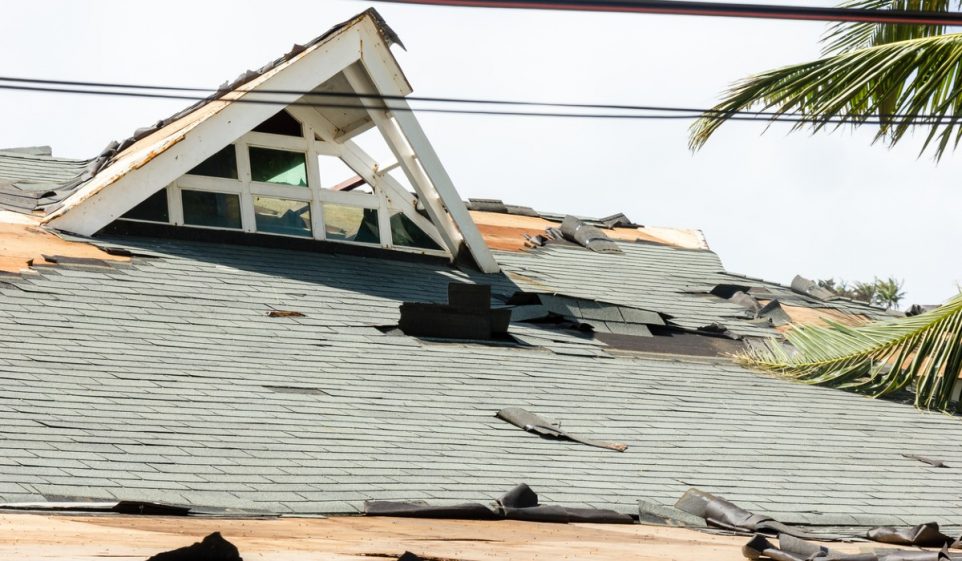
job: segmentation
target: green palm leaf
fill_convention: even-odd
[[[739,81],[725,94],[724,99],[692,125],[690,143],[692,149],[698,150],[726,120],[737,113],[758,107],[780,114],[798,111],[803,119],[794,125],[794,129],[811,126],[816,132],[826,127],[834,129],[844,124],[861,125],[878,120],[865,115],[883,114],[876,138],[894,144],[916,126],[928,129],[922,151],[931,146],[939,159],[949,147],[956,147],[962,136],[962,33],[909,39],[849,50],[814,61],[771,70]]]
[[[823,54],[830,55],[852,50],[913,39],[941,35],[945,33],[944,26],[926,25],[898,25],[867,23],[838,23],[830,26],[822,40],[825,44]],[[850,0],[842,3],[839,7],[860,9],[944,12],[962,8],[962,0]]]
[[[829,384],[866,393],[875,397],[885,396],[914,384],[916,407],[943,410],[948,408],[955,382],[962,374],[962,293],[938,308],[919,315],[852,327],[834,323],[824,326],[795,326],[785,334],[785,342],[772,339],[761,345],[749,346],[747,351],[737,357],[740,362],[814,384]]]

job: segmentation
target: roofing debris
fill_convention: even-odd
[[[785,534],[778,535],[779,543],[777,547],[762,535],[756,535],[743,548],[743,555],[748,559],[766,559],[774,561],[950,561],[962,559],[962,555],[953,555],[943,551],[899,550],[892,549],[848,554],[835,551],[817,543],[813,543]]]
[[[593,251],[603,253],[622,253],[621,249],[600,229],[584,222],[576,217],[570,215],[565,217],[561,225],[560,231],[565,239],[573,242]]]
[[[513,211],[513,208],[527,209],[527,207],[513,207],[498,201],[484,205],[473,204],[469,201],[470,214],[481,232],[487,244],[493,249],[508,251],[522,251],[533,246],[543,245],[548,239],[563,240],[559,228],[565,216],[526,210]],[[700,231],[694,230],[646,226],[626,225],[623,221],[616,219],[612,222],[615,226],[608,226],[605,222],[583,218],[577,218],[586,224],[597,227],[610,239],[625,242],[655,243],[672,247],[691,249],[709,249]],[[497,211],[499,205],[503,205],[508,209],[507,213]],[[483,211],[478,208],[492,209]]]
[[[540,217],[541,215],[531,207],[512,205],[506,205],[503,201],[496,199],[481,199],[471,198],[465,203],[468,210],[495,213],[534,217]]]
[[[824,539],[824,536],[815,536],[802,529],[786,525],[768,516],[756,514],[741,508],[725,499],[697,489],[689,489],[675,504],[675,508],[704,519],[709,526],[729,530],[745,532],[762,532],[791,535],[796,537],[808,539]]]
[[[389,516],[440,519],[491,520],[516,520],[532,522],[570,523],[633,524],[635,520],[629,515],[606,509],[586,508],[569,508],[560,506],[540,504],[538,495],[528,485],[521,483],[513,488],[496,500],[492,508],[476,503],[470,503],[447,506],[433,506],[420,502],[394,501],[365,501],[365,514],[369,516]]]
[[[943,552],[949,548],[962,549],[962,539],[951,537],[941,532],[938,523],[931,522],[908,527],[894,527],[890,526],[876,527],[847,535],[826,534],[820,528],[805,529],[781,523],[768,516],[752,513],[723,498],[695,489],[690,489],[676,503],[675,508],[692,515],[704,519],[708,526],[738,532],[754,533],[756,537],[745,546],[746,556],[752,559],[764,557],[778,561],[815,560],[826,554],[825,549],[818,555],[811,552],[802,557],[781,557],[775,552],[764,552],[773,547],[760,536],[765,534],[778,536],[783,543],[787,540],[794,545],[797,540],[840,541],[871,541],[894,545],[941,548]],[[906,552],[890,551],[885,553],[883,559],[889,560],[902,559],[916,559],[912,556],[900,557]],[[939,556],[924,555],[920,559],[942,560]],[[799,553],[800,550],[790,547],[788,553]],[[871,561],[875,557],[868,557],[865,561]],[[854,561],[860,561],[861,558],[850,558]]]
[[[649,327],[665,326],[670,317],[653,311],[589,299],[573,297],[561,294],[518,292],[506,302],[511,305],[511,322],[527,322],[566,321],[575,329],[588,329],[594,332],[646,337],[652,336]]]
[[[215,532],[192,545],[157,554],[151,557],[146,561],[242,561],[237,547],[225,539],[219,532]]]
[[[822,300],[828,301],[837,297],[837,295],[831,291],[818,285],[815,281],[796,275],[791,282],[791,288],[797,292]]]
[[[74,179],[86,169],[91,161],[52,157],[48,147],[29,147],[0,150],[0,208],[28,214],[38,211],[44,211],[47,207],[60,201],[75,189]]]
[[[401,303],[398,326],[406,335],[448,339],[477,340],[487,340],[506,336],[511,315],[510,309],[491,307],[491,285],[477,285],[451,282],[448,286],[448,304],[408,302]]]
[[[497,412],[496,417],[524,430],[548,439],[560,439],[579,443],[589,446],[608,449],[620,452],[624,452],[629,447],[625,444],[600,441],[570,433],[562,429],[559,422],[552,422],[521,408],[512,407],[503,409]]]

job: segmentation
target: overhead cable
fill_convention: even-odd
[[[732,17],[792,20],[924,25],[931,26],[962,26],[962,13],[906,10],[884,10],[876,9],[752,4],[720,2],[701,2],[673,0],[377,0],[383,2],[405,4],[416,4],[452,7],[507,8],[656,14],[669,15]]]
[[[232,90],[218,93],[218,97],[161,92],[182,91],[211,91],[196,88],[75,82],[92,86],[54,87],[55,83],[71,83],[64,81],[0,78],[0,82],[4,81],[17,83],[0,83],[0,90],[174,100],[264,104],[282,106],[291,105],[321,108],[366,109],[363,99],[379,99],[385,110],[449,114],[524,117],[539,117],[618,120],[690,120],[713,114],[732,120],[747,121],[834,124],[893,124],[910,119],[915,124],[935,124],[952,120],[952,116],[895,114],[855,114],[832,117],[811,116],[795,112],[731,111],[678,107],[586,104],[452,98],[420,98],[366,94],[279,90]],[[621,111],[610,113],[567,111],[544,111],[431,107],[413,107],[391,101],[409,101],[556,107],[572,109],[603,109]],[[245,94],[235,98],[223,99],[219,96],[226,93]],[[314,96],[336,101],[312,101],[303,99]],[[300,96],[293,100],[268,96]],[[28,85],[22,82],[33,82],[41,85]],[[351,104],[342,100],[358,100]]]

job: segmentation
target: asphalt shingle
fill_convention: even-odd
[[[496,297],[541,285],[564,293],[667,313],[690,327],[723,319],[747,333],[770,333],[735,317],[724,299],[684,293],[686,287],[725,275],[715,254],[627,243],[623,255],[594,254],[582,249],[546,247],[530,253],[498,254],[507,274],[490,276],[459,271],[446,265],[170,241],[124,240],[161,257],[134,259],[130,267],[76,272],[68,265],[0,283],[0,449],[0,500],[13,501],[29,496],[142,499],[220,508],[299,513],[354,513],[365,499],[486,500],[525,480],[552,502],[635,510],[639,498],[670,503],[693,485],[794,522],[846,524],[937,520],[962,525],[962,515],[950,508],[962,498],[962,452],[954,444],[959,420],[830,389],[796,384],[753,373],[722,360],[605,352],[597,343],[556,336],[548,348],[427,341],[382,333],[372,327],[396,324],[401,301],[444,301],[451,278],[491,283]],[[494,418],[495,411],[508,406],[523,406],[586,437],[628,443],[625,454],[536,437]],[[938,469],[902,456],[906,452],[943,459],[951,468]],[[300,310],[304,318],[268,318],[269,309]]]

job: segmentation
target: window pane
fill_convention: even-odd
[[[264,197],[255,197],[254,201],[256,222],[257,232],[311,237],[311,222],[310,203],[306,202]]]
[[[441,249],[434,240],[404,214],[399,212],[391,216],[392,241],[394,245],[426,249],[439,250]]]
[[[288,113],[282,110],[253,129],[252,131],[300,137],[303,135],[301,124]]]
[[[212,156],[188,172],[188,174],[233,179],[238,179],[236,160],[236,154],[234,145],[229,145]]]
[[[241,229],[241,218],[239,196],[237,195],[185,190],[182,193],[183,212],[185,224],[203,226]]]
[[[169,222],[169,217],[167,199],[167,189],[161,189],[142,202],[122,216],[123,218],[159,222]]]
[[[307,186],[306,164],[305,155],[302,153],[251,147],[249,151],[251,169],[253,181],[266,182],[300,186]]]
[[[345,164],[339,157],[326,155],[318,155],[318,166],[320,182],[322,188],[335,190],[355,190],[365,192],[373,192],[370,187],[363,182],[355,171]],[[360,184],[355,186],[359,180]]]
[[[360,208],[334,204],[324,204],[324,220],[327,239],[336,240],[354,241],[368,243],[380,243],[378,224],[378,215],[377,210]]]

